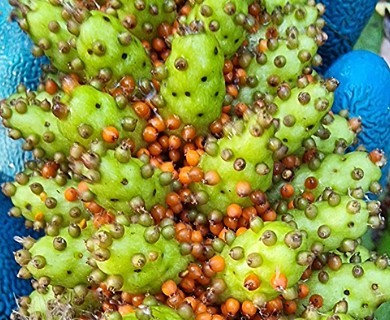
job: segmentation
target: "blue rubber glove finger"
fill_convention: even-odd
[[[368,151],[378,148],[383,150],[388,159],[390,155],[390,69],[386,62],[378,55],[366,50],[356,50],[348,53],[340,57],[328,70],[325,74],[326,77],[333,77],[339,80],[340,84],[335,93],[335,100],[332,109],[336,113],[344,109],[348,109],[351,117],[360,117],[362,122],[362,131],[358,136],[360,144],[364,145]],[[389,164],[382,171],[383,175],[381,181],[382,186],[386,186]]]
[[[325,5],[326,9],[324,16],[326,23],[324,30],[328,37],[328,39],[322,47],[320,47],[319,52],[323,60],[323,65],[318,69],[323,74],[338,57],[352,50],[360,35],[374,11],[377,1],[378,0],[321,0],[320,2]]]
[[[40,65],[45,59],[34,59],[31,54],[31,43],[27,36],[21,31],[15,22],[11,23],[9,19],[11,8],[6,0],[0,0],[0,99],[8,97],[11,93],[15,92],[18,84],[22,83],[31,89],[35,89],[41,72]],[[7,213],[11,205],[11,201],[0,194],[0,215],[1,219],[0,230],[0,320],[8,319],[12,310],[16,308],[16,297],[28,294],[31,290],[30,281],[22,280],[16,277],[19,267],[14,260],[13,252],[21,248],[19,244],[13,240],[15,235],[24,236],[30,233],[25,229],[23,219],[17,219],[8,217]],[[0,125],[0,183],[12,180],[15,174],[23,169],[23,163],[26,158],[26,154],[22,152],[21,143],[13,141],[7,137],[7,131]]]

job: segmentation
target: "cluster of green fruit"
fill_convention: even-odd
[[[34,157],[12,183],[3,184],[3,191],[13,201],[12,216],[26,218],[26,226],[45,231],[40,239],[16,238],[24,247],[14,254],[20,266],[19,278],[31,279],[34,290],[29,297],[22,297],[11,319],[99,319],[103,320],[148,319],[254,319],[370,319],[378,306],[390,298],[390,272],[388,257],[371,252],[362,245],[361,237],[371,228],[378,228],[383,224],[379,201],[368,199],[382,190],[379,184],[384,157],[380,151],[345,151],[355,142],[359,127],[358,119],[348,119],[347,112],[336,116],[330,112],[338,83],[336,79],[324,79],[312,69],[322,63],[316,49],[327,40],[322,30],[324,6],[312,0],[95,0],[12,0],[15,18],[35,43],[34,55],[47,55],[51,61],[36,92],[20,86],[15,94],[1,102],[1,116],[11,138],[24,140],[23,149],[32,152]]]

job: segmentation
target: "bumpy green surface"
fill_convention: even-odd
[[[98,140],[103,141],[102,135],[103,131],[106,127],[114,127],[119,131],[119,136],[118,140],[112,143],[110,142],[105,144],[109,149],[117,146],[120,141],[126,138],[130,139],[135,143],[136,149],[143,147],[145,143],[142,138],[142,132],[145,126],[145,120],[139,118],[133,109],[129,105],[120,110],[113,97],[106,93],[100,91],[89,85],[83,85],[75,88],[69,95],[65,95],[61,101],[66,107],[68,111],[67,117],[58,120],[58,125],[62,135],[67,138],[71,143],[76,142],[89,149],[90,143]],[[126,129],[125,123],[130,123],[134,123],[130,130]],[[87,128],[88,134],[84,134],[82,129],[85,125]]]
[[[90,77],[94,77],[98,75],[100,70],[108,68],[112,71],[112,79],[119,79],[125,75],[131,75],[137,80],[141,78],[151,79],[151,62],[141,42],[135,37],[130,35],[128,31],[122,26],[120,21],[113,16],[104,14],[97,11],[91,11],[92,16],[80,26],[80,33],[77,39],[77,51],[81,60],[84,62],[86,74]],[[119,41],[118,37],[125,34],[130,38],[129,44],[123,44]]]
[[[278,7],[278,6],[281,7],[285,6],[287,3],[294,4],[304,4],[308,1],[306,0],[264,0],[263,2],[267,12],[272,13],[274,9]]]
[[[302,142],[316,132],[320,124],[320,120],[330,109],[333,103],[333,93],[327,90],[324,83],[316,82],[309,85],[303,88],[295,88],[291,90],[291,95],[287,100],[283,100],[279,97],[275,98],[274,102],[279,108],[273,116],[279,120],[279,127],[275,135],[288,149],[287,153],[292,154],[302,146]],[[302,96],[308,97],[303,100]]]
[[[68,289],[58,296],[55,296],[51,286],[49,284],[47,292],[39,292],[35,290],[29,295],[30,301],[27,311],[30,316],[41,316],[45,319],[58,320],[63,320],[64,318],[71,319],[78,316],[92,312],[100,306],[97,297],[91,291],[87,291],[87,295],[84,297],[76,294],[74,290]]]
[[[208,195],[208,202],[197,207],[204,212],[208,212],[213,209],[217,209],[224,212],[229,204],[236,203],[245,206],[253,205],[247,197],[240,197],[236,192],[236,185],[240,182],[248,182],[253,190],[259,190],[264,191],[268,189],[272,183],[273,153],[268,147],[269,139],[274,135],[274,129],[269,120],[273,118],[264,110],[260,110],[257,114],[250,114],[248,121],[239,120],[231,126],[230,131],[226,136],[216,142],[210,149],[214,149],[213,153],[205,153],[202,157],[199,165],[205,174],[209,171],[216,171],[221,179],[219,183],[215,185],[209,185],[205,182],[191,184],[191,189],[195,191],[205,191]],[[235,169],[235,163],[239,162],[243,159],[245,164],[242,168]],[[223,158],[225,153],[231,153],[231,158],[224,160]],[[264,168],[259,171],[259,167]]]
[[[163,305],[157,305],[155,306],[141,306],[144,314],[150,314],[152,317],[152,319],[167,320],[183,320],[183,318],[178,315],[175,311],[167,306]],[[139,319],[139,316],[138,318],[135,312],[126,315],[122,317],[122,320],[135,320]]]
[[[232,0],[226,0],[220,1],[207,0],[195,4],[187,18],[187,24],[190,25],[193,23],[202,22],[207,33],[214,36],[217,40],[224,55],[228,57],[232,56],[238,49],[240,47],[246,36],[246,31],[244,27],[244,22],[248,12],[248,1]]]
[[[356,135],[352,130],[349,125],[348,120],[343,117],[339,115],[334,115],[332,123],[322,126],[329,132],[329,138],[323,139],[316,135],[313,136],[317,149],[322,152],[327,154],[332,153],[339,153],[343,151],[348,147],[352,145],[356,137]]]
[[[163,282],[169,279],[179,281],[179,273],[186,269],[187,265],[191,260],[191,256],[182,256],[180,252],[180,245],[175,239],[167,240],[161,234],[157,241],[153,243],[147,242],[144,235],[148,229],[138,224],[132,224],[129,226],[124,226],[124,233],[122,237],[113,240],[111,245],[107,247],[110,253],[108,260],[104,261],[97,261],[97,267],[102,271],[108,275],[118,275],[123,279],[123,284],[120,289],[133,294],[149,293],[153,294],[159,292]],[[106,226],[100,230],[108,230]]]
[[[127,163],[121,163],[116,159],[114,151],[108,151],[106,155],[101,158],[99,169],[100,177],[99,181],[89,184],[90,189],[95,195],[95,201],[102,206],[107,209],[111,208],[118,211],[133,214],[135,211],[130,207],[129,203],[133,198],[140,197],[144,200],[144,208],[149,209],[156,204],[164,204],[166,195],[171,189],[170,185],[166,186],[161,185],[159,178],[161,172],[159,169],[155,169],[152,176],[148,178],[142,177],[142,168],[145,164],[137,158],[131,158]]]
[[[75,37],[67,28],[67,20],[64,19],[62,15],[63,8],[60,6],[53,6],[49,1],[43,0],[29,0],[24,1],[31,10],[27,12],[26,19],[28,26],[28,33],[35,44],[39,46],[40,42],[48,40],[49,47],[44,47],[43,53],[51,59],[55,67],[64,72],[68,72],[72,70],[71,66],[71,62],[78,57],[78,55],[75,47],[70,45],[71,39]],[[48,26],[51,22],[55,22],[59,25],[51,31]]]
[[[360,319],[371,315],[380,304],[390,299],[390,281],[389,268],[382,269],[376,266],[374,262],[365,262],[360,264],[343,264],[339,270],[334,271],[327,267],[320,271],[315,271],[306,284],[310,287],[310,295],[317,294],[321,295],[324,299],[323,305],[319,310],[322,312],[330,311],[337,302],[344,300],[348,303],[348,314],[355,318]],[[318,279],[318,272],[326,272],[329,276],[329,280],[325,283],[321,283]],[[356,269],[361,267],[364,273],[360,277],[356,275],[362,272]],[[308,300],[304,300],[301,305],[306,305]]]
[[[220,296],[221,301],[229,297],[233,297],[242,302],[246,300],[255,301],[261,301],[273,299],[281,293],[274,289],[271,284],[271,279],[277,271],[287,276],[287,288],[293,287],[297,283],[307,266],[298,264],[297,259],[298,254],[307,250],[307,243],[304,234],[283,222],[266,222],[260,230],[255,232],[251,229],[238,236],[230,246],[225,246],[221,254],[225,261],[225,270],[216,275],[225,281],[227,288]],[[249,290],[244,286],[245,278],[251,274],[255,274],[261,281],[260,287],[255,290]],[[287,235],[293,234],[300,238],[301,244],[295,248],[288,246],[285,240]],[[244,252],[241,259],[235,260],[229,254],[233,248],[242,248]],[[271,245],[266,245],[263,239],[265,234],[271,231],[276,237],[276,241]],[[254,267],[249,266],[248,263],[253,255],[260,255],[262,262],[259,266]]]
[[[135,24],[128,27],[129,31],[142,40],[151,40],[158,35],[158,28],[161,23],[166,23],[171,24],[175,19],[177,14],[176,10],[176,4],[170,0],[145,0],[141,1],[125,0],[120,0],[121,5],[119,9],[117,9],[117,13],[120,20],[125,22],[125,26],[128,18],[131,17],[130,21],[135,20]]]
[[[52,113],[50,109],[52,104],[53,96],[49,95],[46,91],[37,93],[33,97],[29,94],[24,93],[14,94],[1,104],[1,115],[4,119],[3,122],[8,128],[17,130],[20,133],[16,136],[11,132],[11,137],[15,137],[19,136],[25,139],[29,149],[39,149],[44,151],[44,156],[51,159],[56,152],[67,153],[71,144],[59,131],[56,118]]]
[[[205,33],[198,33],[174,38],[172,44],[172,51],[165,64],[169,76],[161,82],[161,94],[167,104],[158,110],[164,118],[174,114],[178,116],[181,120],[183,125],[190,124],[196,128],[198,134],[203,134],[207,132],[208,127],[214,120],[218,119],[221,113],[222,104],[225,94],[225,83],[222,70],[224,63],[224,57],[218,44],[214,37]]]
[[[58,236],[51,236],[47,235],[40,238],[29,251],[32,256],[32,260],[27,264],[27,268],[36,280],[42,277],[49,277],[51,285],[59,285],[68,288],[73,288],[77,285],[82,284],[88,284],[87,278],[92,269],[87,263],[88,253],[85,246],[85,242],[92,233],[92,228],[88,226],[87,228],[81,230],[81,234],[77,237],[71,237],[67,228],[62,229]],[[59,237],[66,241],[65,247],[60,250],[55,248],[55,244]],[[47,262],[37,267],[35,261],[43,259]]]
[[[66,184],[62,185],[57,184],[55,179],[47,179],[40,176],[31,176],[26,184],[22,185],[15,182],[16,192],[11,198],[13,205],[21,210],[22,215],[28,220],[33,221],[38,221],[51,222],[54,217],[57,221],[59,216],[63,226],[67,226],[71,223],[77,223],[84,219],[89,219],[89,215],[84,208],[84,206],[80,200],[69,202],[65,199],[64,194],[65,190],[69,188],[73,188],[77,189],[77,183],[72,180],[68,180]],[[43,192],[35,193],[32,190],[37,190],[41,187]],[[71,212],[77,212],[77,215],[76,215]]]
[[[288,211],[297,225],[298,229],[306,230],[308,235],[308,240],[311,244],[315,243],[319,243],[323,244],[324,250],[329,251],[339,248],[342,244],[343,240],[347,239],[354,240],[359,238],[367,231],[368,225],[368,220],[370,213],[367,208],[367,204],[363,201],[354,199],[347,195],[341,196],[340,203],[335,206],[329,205],[328,201],[321,201],[312,203],[304,210],[293,209]],[[327,233],[329,227],[330,234]]]

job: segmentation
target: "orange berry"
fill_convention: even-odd
[[[186,159],[187,163],[191,166],[195,166],[199,163],[200,157],[199,153],[195,150],[188,150],[188,152],[186,154]]]
[[[252,273],[251,273],[245,278],[244,283],[244,287],[250,291],[251,291],[255,290],[259,288],[261,284],[261,282],[259,278],[256,274]]]
[[[293,186],[291,184],[287,183],[284,183],[280,189],[280,193],[282,197],[286,199],[291,197],[293,196],[295,191]]]
[[[228,298],[225,303],[226,310],[228,313],[228,315],[233,316],[237,314],[240,309],[240,305],[239,301],[233,298]]]
[[[227,216],[231,218],[238,218],[240,217],[242,213],[242,209],[241,206],[235,203],[233,203],[229,205],[226,210]]]
[[[271,280],[270,281],[273,288],[278,291],[282,291],[286,289],[288,284],[288,280],[286,276],[282,273],[279,272],[281,271],[277,271],[271,276]]]
[[[64,195],[65,199],[70,202],[76,201],[78,198],[78,193],[76,189],[72,187],[70,187],[65,190]]]
[[[107,126],[109,127],[105,127],[102,132],[102,137],[105,142],[110,143],[115,143],[119,138],[119,131],[113,126]]]
[[[161,290],[164,294],[165,295],[169,297],[175,294],[177,290],[177,286],[175,282],[172,280],[168,280],[164,282],[161,287]]]
[[[300,285],[299,283],[298,290],[298,297],[301,299],[306,298],[309,293],[309,288],[305,283],[301,283]]]
[[[241,307],[242,311],[243,314],[247,316],[251,317],[255,315],[257,311],[257,309],[253,302],[248,300],[247,300],[243,302]]]
[[[218,255],[214,256],[209,260],[210,268],[215,272],[220,272],[224,270],[225,268],[225,261],[223,257]]]

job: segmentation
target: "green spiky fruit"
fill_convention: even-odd
[[[311,73],[311,66],[319,64],[321,60],[319,55],[317,55],[318,46],[322,44],[324,37],[320,16],[318,11],[314,4],[306,5],[289,5],[282,9],[280,8],[276,9],[270,17],[264,19],[264,25],[259,28],[256,32],[248,35],[248,43],[240,59],[242,67],[246,69],[248,77],[248,81],[240,89],[239,99],[247,103],[253,102],[258,95],[270,94],[275,95],[280,93],[278,89],[280,85],[287,84],[291,87],[299,86],[303,79],[300,79],[301,75]]]
[[[62,135],[72,142],[75,142],[87,149],[90,147],[91,142],[102,141],[107,148],[115,148],[122,140],[131,140],[135,150],[146,145],[142,138],[142,132],[146,124],[144,120],[138,117],[133,108],[127,105],[119,107],[114,98],[108,94],[100,91],[89,85],[82,85],[75,88],[69,95],[65,95],[58,103],[53,106],[56,115],[58,119],[58,126]],[[112,132],[112,136],[106,134],[107,129]]]
[[[270,13],[272,13],[275,9],[279,7],[282,8],[289,4],[295,5],[296,4],[304,4],[308,2],[307,0],[264,0],[263,3],[264,7],[265,7],[267,12]]]
[[[343,301],[347,306],[347,313],[354,318],[361,319],[372,315],[376,308],[382,303],[390,299],[389,282],[390,278],[389,274],[390,270],[387,266],[387,257],[381,257],[375,262],[369,261],[358,264],[344,264],[337,270],[333,270],[327,267],[319,271],[315,271],[306,283],[310,288],[309,298],[313,295],[320,295],[323,299],[323,304],[319,309],[320,312],[327,312],[332,310],[338,303]],[[307,299],[301,302],[301,306],[308,305]],[[320,273],[323,276],[319,277]],[[319,278],[323,281],[322,283]]]
[[[76,198],[72,201],[67,201],[65,197],[65,191],[68,189],[77,189],[77,183],[71,180],[61,176],[52,179],[48,179],[37,175],[30,175],[23,173],[19,173],[16,178],[17,182],[5,185],[3,189],[6,194],[9,188],[13,187],[14,191],[10,194],[12,203],[15,207],[11,209],[10,213],[14,215],[21,214],[28,220],[34,222],[34,227],[37,229],[44,227],[47,223],[59,226],[67,226],[71,223],[78,223],[85,219],[89,219],[89,215],[86,211],[81,201]]]
[[[208,212],[214,209],[219,210],[224,213],[228,205],[232,203],[236,203],[242,206],[248,206],[253,205],[249,198],[249,194],[242,194],[238,187],[240,183],[250,184],[249,192],[257,190],[264,191],[268,189],[272,182],[273,152],[269,147],[269,142],[274,133],[274,127],[272,124],[272,117],[264,108],[255,113],[249,112],[246,116],[248,120],[239,120],[230,124],[226,131],[226,136],[218,141],[210,140],[206,145],[205,149],[207,153],[202,156],[199,166],[204,173],[205,177],[204,181],[192,184],[191,188],[195,193],[204,192],[208,195],[207,200],[198,204],[198,208],[203,212]],[[216,173],[218,180],[216,184],[212,181],[208,182],[207,177],[212,173]]]
[[[72,6],[67,7],[70,10],[64,10],[63,6],[50,4],[50,1],[42,0],[23,0],[16,3],[17,11],[21,16],[19,20],[19,24],[23,30],[27,31],[36,46],[33,52],[37,55],[45,54],[53,63],[57,69],[64,72],[75,71],[79,71],[74,62],[79,59],[75,44],[75,39],[79,33],[79,23],[72,17]],[[63,10],[66,13],[63,15]]]
[[[120,7],[116,11],[117,14],[122,23],[129,31],[140,39],[149,41],[158,36],[158,27],[163,23],[171,25],[176,18],[177,14],[176,9],[176,3],[171,0],[148,0],[134,1],[128,0],[112,1],[112,0],[107,3],[120,3]]]
[[[33,244],[31,248],[19,250],[15,254],[15,258],[22,267],[19,273],[20,277],[25,277],[30,273],[33,278],[37,280],[38,288],[44,289],[50,284],[54,286],[61,286],[67,288],[73,288],[78,285],[87,284],[89,274],[93,268],[87,263],[89,255],[84,242],[92,235],[92,229],[90,225],[84,228],[80,228],[80,226],[72,223],[68,228],[64,228],[58,231],[57,235],[46,235],[40,238]]]
[[[119,146],[115,151],[110,150],[102,157],[94,155],[97,165],[93,168],[84,167],[80,174],[89,180],[89,188],[94,196],[94,200],[100,205],[106,209],[112,209],[118,212],[133,214],[148,210],[155,204],[164,204],[166,195],[171,191],[171,187],[172,177],[168,175],[168,181],[165,175],[159,169],[152,167],[149,163],[145,163],[136,158],[132,158],[129,151],[125,150]]]
[[[232,297],[242,302],[246,300],[252,301],[260,307],[267,301],[273,299],[282,293],[285,289],[293,287],[299,280],[303,272],[307,267],[313,258],[311,254],[307,252],[307,243],[305,234],[283,222],[265,222],[263,226],[258,226],[245,232],[237,237],[230,246],[225,246],[220,255],[225,260],[225,269],[216,275],[216,279],[222,279],[226,288],[218,297],[221,301],[229,297]]]
[[[171,279],[177,282],[179,281],[179,273],[187,268],[187,264],[192,260],[189,255],[183,256],[180,251],[180,245],[176,240],[170,237],[165,238],[163,233],[159,226],[153,226],[146,227],[139,224],[131,224],[127,226],[117,224],[115,225],[106,225],[96,232],[91,240],[92,244],[88,245],[96,262],[97,269],[90,275],[90,281],[95,282],[95,273],[102,272],[106,275],[105,284],[114,291],[122,290],[134,294],[149,293],[153,294],[160,291],[160,287],[164,281]]]
[[[248,11],[248,1],[229,0],[219,1],[206,0],[200,3],[195,2],[195,4],[187,18],[187,25],[197,25],[200,21],[207,33],[214,36],[217,40],[224,55],[228,57],[231,56],[238,50],[245,38],[247,33],[245,28]]]
[[[188,34],[188,35],[175,37],[172,42],[172,50],[165,64],[167,76],[161,83],[161,94],[165,101],[165,105],[159,108],[159,113],[165,118],[174,115],[178,116],[181,120],[183,126],[188,125],[192,125],[196,130],[198,134],[205,134],[208,130],[209,125],[221,115],[222,104],[225,94],[225,83],[222,70],[224,63],[224,57],[215,38],[205,33]],[[193,52],[197,52],[196,56]]]
[[[14,139],[24,138],[25,142],[23,146],[24,150],[32,151],[37,158],[47,158],[52,159],[58,153],[66,154],[71,144],[60,132],[57,123],[56,117],[52,114],[51,109],[53,102],[53,97],[45,91],[35,93],[29,92],[19,93],[12,95],[1,103],[1,108],[0,112],[3,119],[3,123],[9,130],[9,136]],[[63,94],[58,94],[59,97]]]
[[[374,217],[378,218],[376,212],[370,212],[371,206],[362,200],[355,199],[348,195],[340,195],[334,192],[330,192],[322,201],[318,201],[310,204],[303,210],[295,209],[289,210],[287,215],[282,218],[285,221],[290,220],[294,221],[298,228],[302,230],[307,230],[308,240],[311,245],[316,244],[321,244],[325,252],[339,248],[343,248],[343,251],[350,251],[356,248],[356,244],[350,249],[349,244],[365,234],[370,224],[370,220]]]
[[[172,320],[181,320],[185,319],[183,318],[173,309],[167,306],[163,305],[155,305],[149,306],[141,305],[135,312],[127,314],[122,317],[122,320],[132,320],[143,319],[143,317],[151,317],[151,319]]]
[[[49,319],[54,320],[73,319],[78,316],[87,315],[91,314],[100,307],[97,295],[87,288],[83,286],[79,286],[74,289],[68,289],[56,287],[49,285],[46,290],[34,290],[28,297],[20,298],[19,310],[14,312],[16,314],[22,314],[31,317],[42,317],[38,319]]]
[[[285,91],[286,96],[275,98],[273,103],[277,106],[277,110],[273,116],[279,120],[279,126],[275,135],[282,143],[286,148],[286,154],[291,154],[301,148],[303,141],[316,132],[320,124],[320,120],[325,116],[330,109],[333,103],[333,92],[336,87],[330,88],[335,82],[328,79],[325,83],[319,82],[309,84],[302,88],[294,88],[290,91],[289,87],[285,87]]]
[[[347,119],[339,115],[333,115],[333,116],[329,114],[322,120],[322,124],[313,137],[317,148],[321,152],[326,154],[333,153],[337,153],[342,154],[347,148],[353,144],[356,138],[356,133],[351,127]]]
[[[150,80],[151,76],[151,62],[140,40],[133,36],[124,28],[119,20],[114,16],[105,14],[98,11],[91,11],[91,16],[84,22],[80,25],[80,33],[77,39],[77,51],[80,58],[84,65],[85,71],[89,79],[98,76],[102,70],[110,70],[112,74],[111,80],[118,80],[125,75],[130,75],[136,80],[145,78]]]

